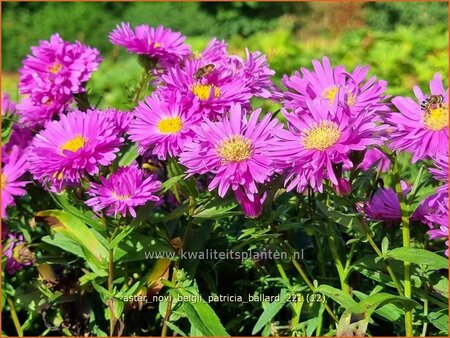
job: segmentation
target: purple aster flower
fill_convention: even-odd
[[[226,62],[228,55],[228,48],[227,44],[224,40],[220,40],[220,41],[213,37],[203,51],[198,56],[199,60],[200,58],[210,63],[216,64]]]
[[[375,167],[379,172],[386,172],[390,170],[391,162],[387,155],[386,155],[380,150],[376,148],[370,148],[365,152],[363,160],[358,166],[358,169],[365,171]]]
[[[26,243],[22,234],[12,233],[8,235],[8,239],[3,247],[3,253],[6,258],[6,271],[11,275],[24,268],[24,267],[32,265],[35,261],[35,257],[34,253],[29,250],[27,243]]]
[[[255,110],[248,119],[245,115],[248,113],[239,105],[231,106],[229,117],[225,116],[220,122],[206,121],[197,127],[192,127],[197,136],[191,141],[185,144],[183,151],[180,155],[180,163],[186,166],[188,175],[211,173],[215,175],[208,187],[210,191],[218,187],[219,196],[224,197],[230,187],[235,191],[240,188],[250,201],[254,201],[255,196],[258,192],[257,184],[265,183],[274,172],[273,161],[268,151],[270,147],[271,133],[282,128],[277,119],[271,120],[271,114],[265,115],[259,123],[258,120],[262,109]]]
[[[115,129],[118,134],[123,134],[128,132],[128,129],[133,119],[134,114],[130,111],[121,111],[116,109],[110,108],[103,111],[102,111],[113,123]]]
[[[235,191],[235,196],[237,201],[241,207],[243,212],[247,217],[252,218],[256,218],[260,216],[263,210],[263,204],[267,196],[267,192],[263,194],[261,199],[257,193],[250,200],[248,197],[240,188]]]
[[[13,148],[15,146],[19,148],[19,153],[21,154],[26,151],[27,148],[30,144],[32,140],[33,136],[32,131],[28,128],[24,128],[16,124],[12,127],[12,131],[8,142],[2,146],[2,162],[9,162],[9,158]]]
[[[358,66],[350,73],[346,71],[344,66],[340,66],[332,67],[328,58],[324,56],[321,63],[317,60],[312,61],[314,72],[302,67],[301,74],[297,71],[290,77],[286,75],[282,78],[282,83],[289,91],[282,93],[282,102],[286,108],[294,110],[300,107],[307,108],[307,101],[319,98],[327,100],[331,105],[335,100],[338,90],[345,93],[340,99],[345,101],[350,108],[351,113],[357,113],[370,107],[372,111],[377,112],[387,111],[387,108],[381,101],[385,99],[384,93],[387,87],[387,81],[377,81],[374,76],[365,82],[369,67]]]
[[[416,101],[407,97],[396,97],[392,99],[392,102],[399,111],[390,113],[387,117],[387,121],[392,127],[393,131],[390,137],[391,141],[390,145],[392,149],[411,152],[413,156],[412,159],[413,163],[420,159],[424,159],[428,157],[435,157],[439,155],[448,153],[448,144],[449,140],[448,125],[448,90],[444,89],[440,74],[436,74],[430,82],[431,95],[440,95],[444,98],[442,103],[431,105],[423,111],[421,107],[421,103],[426,97],[418,87],[414,87],[414,92],[418,100]]]
[[[31,165],[31,171],[35,178],[44,182],[51,182],[58,189],[62,188],[63,183],[75,184],[86,174],[94,175],[99,173],[99,165],[106,166],[112,163],[115,158],[120,146],[123,142],[123,138],[118,137],[113,121],[103,113],[96,110],[90,110],[86,113],[75,110],[65,115],[61,115],[60,121],[52,121],[48,123],[45,129],[36,135],[31,146],[29,158]]]
[[[331,107],[329,102],[324,100],[307,101],[307,110],[296,110],[293,114],[281,109],[288,122],[289,130],[282,130],[275,133],[277,140],[272,147],[272,151],[277,158],[277,164],[282,168],[289,168],[286,184],[288,192],[296,187],[298,192],[302,192],[309,184],[314,190],[323,191],[322,180],[328,177],[335,186],[339,183],[332,165],[342,165],[348,168],[354,167],[349,157],[351,152],[364,150],[368,146],[381,143],[384,139],[377,135],[385,126],[375,124],[368,111],[362,111],[357,115],[351,115],[346,105]]]
[[[437,193],[446,194],[448,195],[449,185],[449,172],[448,167],[449,161],[449,157],[448,153],[443,153],[445,154],[440,154],[435,157],[434,168],[430,168],[429,170],[433,177],[437,180],[444,184],[437,188]]]
[[[32,52],[23,62],[23,67],[19,70],[20,74],[19,91],[27,97],[16,107],[22,117],[22,122],[32,125],[37,124],[42,124],[50,119],[56,113],[61,113],[72,101],[73,95],[85,91],[84,86],[85,82],[89,80],[93,71],[97,69],[101,61],[98,50],[83,45],[78,41],[72,44],[62,40],[58,34],[53,34],[49,41],[40,41],[39,46],[31,48]]]
[[[160,198],[153,194],[160,189],[161,183],[152,175],[146,178],[144,176],[144,171],[138,168],[136,164],[128,167],[121,167],[115,173],[111,174],[108,178],[100,177],[101,184],[91,183],[91,187],[88,191],[88,194],[93,197],[86,201],[86,204],[91,207],[97,212],[106,208],[107,215],[115,215],[120,214],[124,216],[128,213],[133,217],[136,217],[135,207],[143,205],[150,201],[157,202]]]
[[[130,53],[142,54],[154,59],[164,68],[173,66],[181,61],[191,55],[191,50],[189,46],[184,43],[187,38],[180,33],[173,31],[162,26],[155,28],[144,25],[136,26],[133,31],[129,23],[122,23],[115,28],[109,35],[109,39],[111,43],[126,48]]]
[[[159,159],[164,160],[168,157],[175,157],[180,153],[184,143],[192,139],[194,133],[191,129],[192,126],[198,124],[202,118],[198,112],[199,100],[193,100],[193,105],[189,107],[182,104],[181,94],[177,93],[172,97],[165,98],[155,91],[150,98],[148,97],[135,108],[135,119],[130,126],[129,133],[131,140],[138,143],[140,153],[143,154],[147,149],[152,148],[152,153],[158,156]]]
[[[17,146],[13,146],[7,162],[6,161],[0,174],[1,182],[1,196],[2,218],[6,218],[6,208],[11,205],[14,205],[14,196],[23,196],[27,193],[24,188],[26,184],[31,183],[28,181],[23,181],[19,180],[28,170],[27,153],[21,153],[19,148]]]
[[[428,232],[430,239],[441,239],[443,238],[448,240],[445,243],[447,248],[445,254],[448,258],[449,254],[449,243],[448,239],[449,235],[448,231],[449,221],[449,204],[448,195],[441,200],[437,202],[437,206],[436,210],[432,213],[426,216],[426,218],[430,223],[432,227]]]
[[[379,188],[374,194],[369,201],[362,205],[357,205],[359,211],[365,214],[368,219],[375,220],[381,220],[389,222],[396,221],[401,221],[401,209],[397,193],[393,189],[389,188]]]
[[[238,76],[234,76],[227,66],[219,64],[215,65],[213,70],[201,77],[197,79],[194,76],[199,69],[209,64],[208,62],[202,59],[186,60],[183,66],[176,66],[168,70],[167,74],[162,75],[162,80],[165,84],[160,87],[161,94],[170,97],[174,96],[176,92],[179,92],[183,98],[183,104],[188,105],[192,105],[195,100],[199,100],[199,111],[205,116],[214,117],[222,114],[233,104],[249,105],[249,101],[252,96],[251,89],[248,87],[244,78]]]
[[[15,112],[16,108],[16,103],[11,100],[9,93],[5,92],[4,92],[2,96],[1,111],[2,116],[5,115],[13,114]]]

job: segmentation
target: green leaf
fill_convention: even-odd
[[[387,304],[401,304],[403,308],[408,309],[412,308],[416,306],[421,306],[417,302],[411,299],[401,296],[393,295],[388,293],[380,292],[381,293],[372,294],[365,298],[357,304],[348,309],[353,313],[361,313],[365,312],[369,316],[380,306]]]
[[[382,241],[381,243],[381,247],[382,253],[386,253],[388,251],[389,245],[389,239],[385,236]]]
[[[78,244],[82,250],[87,263],[92,270],[100,276],[107,276],[107,265],[109,254],[107,249],[97,238],[92,229],[89,229],[83,222],[73,215],[65,211],[59,210],[47,210],[36,213],[38,217],[43,217],[51,224],[51,229],[54,234],[58,233]]]
[[[170,178],[164,182],[162,183],[161,188],[162,193],[164,193],[168,191],[169,190],[182,179],[186,176],[186,174],[182,174]]]
[[[342,306],[347,309],[349,309],[354,306],[357,305],[356,301],[351,298],[351,296],[345,293],[341,290],[330,286],[325,284],[321,284],[316,290],[317,293],[322,293],[329,297]]]
[[[115,236],[109,245],[110,249],[112,249],[114,248],[128,236],[134,229],[134,227],[129,225],[127,225]]]
[[[280,299],[279,301],[275,301],[269,304],[269,305],[263,312],[259,318],[252,331],[252,335],[254,335],[258,332],[268,323],[272,320],[275,316],[283,307],[287,301],[287,300],[289,296],[286,289],[282,289],[280,293]]]
[[[88,210],[81,210],[72,205],[72,203],[69,199],[67,192],[63,192],[59,193],[51,193],[50,195],[61,208],[75,216],[98,231],[102,232],[106,230],[106,225],[103,220],[97,217],[92,211]]]
[[[316,201],[317,205],[320,210],[326,217],[331,219],[338,224],[342,225],[347,229],[351,229],[362,236],[365,236],[365,232],[363,227],[361,223],[361,215],[357,214],[344,214],[340,212],[333,210],[325,205],[319,201]]]
[[[389,251],[387,256],[397,260],[409,262],[415,264],[424,264],[428,265],[431,269],[448,269],[448,259],[430,251],[424,249],[414,248],[408,248],[400,247]]]
[[[216,199],[206,204],[201,211],[197,212],[193,215],[194,218],[211,219],[226,217],[233,215],[237,215],[242,213],[239,211],[231,211],[238,206],[233,200],[228,200]]]
[[[84,259],[86,259],[86,258],[82,249],[79,244],[64,235],[60,233],[56,233],[52,236],[46,236],[42,237],[42,241],[49,244],[60,248],[75,255]]]
[[[136,144],[132,144],[129,148],[130,149],[126,150],[120,159],[118,163],[119,166],[127,166],[129,165],[139,156],[137,146]]]
[[[442,331],[443,331],[447,334],[448,334],[448,330],[449,320],[448,314],[443,310],[444,311],[433,312],[428,315],[428,318],[431,323],[437,328]]]
[[[195,302],[189,301],[183,301],[182,306],[188,318],[189,322],[205,336],[229,336],[213,309],[202,298],[199,302],[199,292],[192,288],[186,289],[180,288],[175,290],[185,299],[195,299]]]

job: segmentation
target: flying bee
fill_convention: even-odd
[[[443,95],[430,95],[428,98],[424,99],[421,103],[421,108],[423,111],[427,111],[435,105],[439,105],[440,106],[443,102],[444,98]]]
[[[215,65],[213,64],[208,64],[200,68],[195,72],[193,76],[195,80],[198,80],[203,77],[215,70]]]

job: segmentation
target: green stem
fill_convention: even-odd
[[[428,316],[428,299],[424,298],[423,300],[424,304],[424,318],[427,318]],[[423,326],[421,337],[426,337],[426,334],[428,323],[427,321],[424,321]]]
[[[288,245],[281,239],[279,239],[279,242],[283,248],[289,256],[294,266],[299,273],[300,275],[312,292],[316,293],[316,288],[313,284],[309,279],[299,262],[295,259]],[[331,309],[328,305],[329,304],[324,304],[325,308],[335,322],[338,322],[338,319]]]
[[[7,299],[8,304],[10,307],[11,316],[16,330],[17,334],[19,337],[23,337],[23,333],[22,328],[17,315],[13,302],[8,296]]]
[[[142,90],[144,87],[146,83],[148,83],[150,77],[148,71],[146,70],[144,70],[143,74],[142,72],[141,78],[137,87],[135,96],[133,100],[134,104],[137,105],[140,99]]]
[[[184,249],[191,230],[192,226],[193,215],[196,207],[195,202],[195,198],[191,196],[190,195],[189,199],[188,224],[181,244],[181,249]],[[170,295],[167,305],[162,329],[161,333],[161,337],[166,337],[167,333],[167,323],[170,319],[173,299]],[[172,282],[175,283],[176,281],[176,272],[179,267],[179,261],[176,261],[173,269],[172,276]]]
[[[368,241],[376,253],[379,257],[383,257],[383,254],[375,242],[370,234],[369,230],[364,222],[362,222],[364,231],[366,235],[366,237]],[[391,278],[395,285],[400,296],[404,296],[401,285],[394,273],[393,270],[388,261],[385,261],[386,267],[387,270]]]
[[[114,270],[114,250],[111,246],[111,243],[116,235],[119,229],[121,220],[119,220],[119,224],[113,231],[113,232],[109,238],[109,250],[108,273],[108,292],[111,297],[113,292]],[[109,328],[110,336],[113,336],[115,327],[116,319],[114,315],[114,298],[109,299],[110,317],[110,323]]]
[[[339,277],[342,290],[344,293],[349,294],[349,286],[347,283],[347,274],[343,266],[339,256],[333,235],[333,233],[332,226],[330,222],[328,222],[328,237],[327,235],[328,242],[334,261]]]
[[[410,247],[410,232],[409,213],[408,208],[401,186],[400,176],[398,162],[394,156],[390,156],[393,164],[393,170],[395,185],[395,187],[400,204],[401,214],[402,237],[403,239],[403,247],[406,248]],[[404,261],[404,296],[410,299],[412,294],[410,262]],[[412,309],[407,309],[409,310],[405,310],[405,332],[407,337],[411,337],[413,334],[412,324],[413,320],[412,315]]]

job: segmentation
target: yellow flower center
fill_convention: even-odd
[[[323,96],[321,97],[327,99],[330,101],[330,105],[332,104],[335,97],[337,93],[338,89],[338,87],[337,86],[333,86],[324,90],[321,96]],[[355,95],[347,90],[347,103],[350,107],[354,105],[356,101],[356,95]]]
[[[356,97],[353,93],[349,92],[347,92],[348,97],[347,98],[347,102],[348,106],[352,107],[355,103],[356,101]]]
[[[338,87],[337,86],[334,86],[327,88],[323,91],[322,96],[322,98],[328,99],[330,101],[330,105],[333,101],[335,96],[336,96],[338,89]]]
[[[192,89],[192,92],[201,100],[206,100],[210,98],[211,90],[212,87],[214,92],[214,97],[217,98],[220,96],[220,88],[217,87],[213,85],[209,85],[195,84]]]
[[[115,199],[118,200],[124,201],[130,199],[131,197],[131,195],[129,194],[118,194],[114,192],[112,194]]]
[[[0,184],[1,190],[2,192],[5,187],[7,182],[6,176],[2,174],[0,174]]]
[[[423,120],[426,127],[428,129],[435,131],[439,131],[448,126],[448,108],[449,110],[448,104],[443,104],[442,106],[432,109],[423,116]]]
[[[153,48],[157,48],[162,46],[162,44],[157,42],[155,42],[153,46],[155,47]]]
[[[216,151],[218,155],[222,158],[223,162],[229,163],[230,162],[239,162],[243,161],[247,159],[252,155],[253,149],[251,140],[241,135],[233,135],[228,138],[220,142],[216,147]]]
[[[177,133],[181,130],[183,126],[183,122],[179,116],[175,116],[177,117],[173,117],[162,119],[158,122],[157,127],[160,132],[166,134],[172,134]]]
[[[318,125],[310,129],[305,132],[305,136],[302,141],[303,148],[309,149],[324,150],[330,147],[336,143],[340,137],[341,133],[338,127],[334,122],[328,121],[323,121]]]
[[[55,74],[56,74],[61,70],[63,66],[61,64],[57,63],[53,64],[53,65],[48,68],[50,69],[48,69],[50,73]]]
[[[84,146],[87,140],[83,137],[80,135],[76,135],[75,137],[65,143],[61,146],[60,147],[61,150],[68,150],[72,152],[76,152],[77,151]]]

